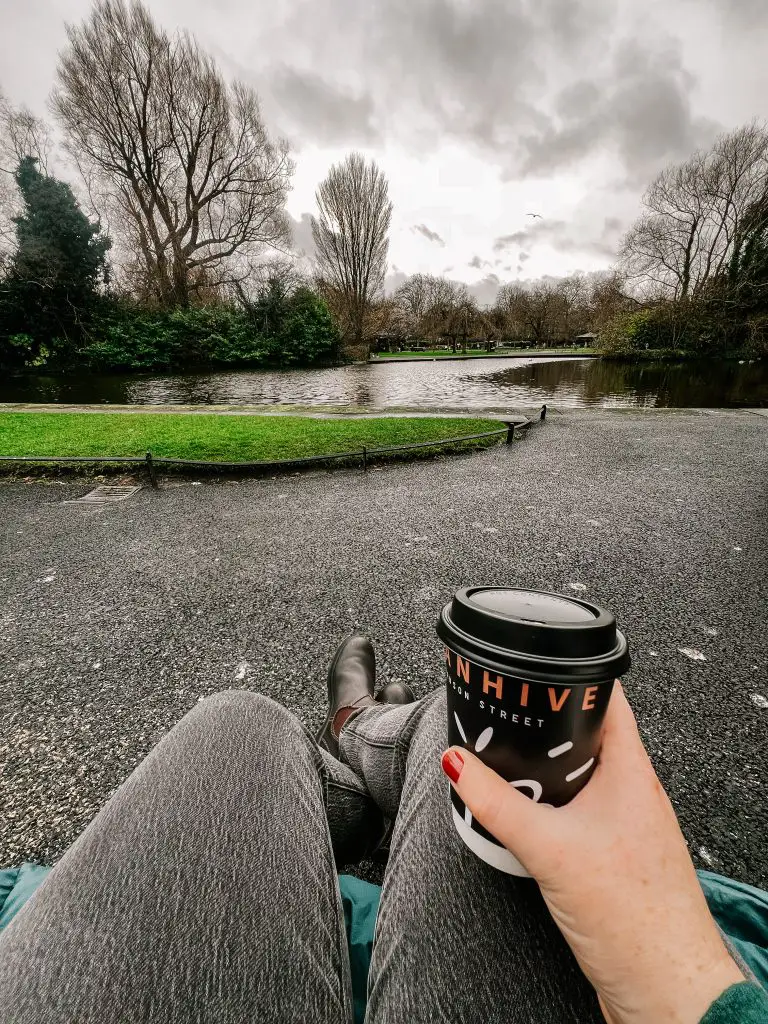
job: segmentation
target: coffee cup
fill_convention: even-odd
[[[589,602],[540,591],[502,587],[470,587],[459,590],[439,615],[437,633],[443,642],[450,745],[467,748],[522,793],[537,802],[558,807],[568,802],[586,785],[597,763],[602,727],[615,679],[631,666],[626,638],[617,628],[614,614]],[[518,860],[475,820],[472,814],[451,787],[452,818],[464,843],[480,858],[501,871],[524,877],[528,874]]]

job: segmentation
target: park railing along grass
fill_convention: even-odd
[[[530,420],[507,421],[441,417],[390,417],[343,419],[279,416],[119,413],[54,413],[18,412],[0,414],[0,464],[56,466],[92,464],[120,468],[145,464],[154,484],[157,465],[217,472],[254,472],[326,462],[359,463],[366,469],[369,462],[385,458],[418,457],[428,449],[445,448],[460,450],[496,443],[502,435],[513,441],[516,430],[530,426]]]

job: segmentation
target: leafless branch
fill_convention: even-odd
[[[163,305],[186,305],[202,290],[237,280],[263,253],[289,245],[290,233],[284,207],[293,167],[285,141],[273,141],[265,127],[256,94],[240,82],[228,87],[213,62],[187,34],[170,35],[159,28],[140,0],[97,0],[89,18],[81,24],[67,26],[68,46],[60,58],[53,106],[87,181],[97,180],[102,200],[107,202],[109,222],[124,231],[127,245],[126,265],[142,279],[147,295]]]

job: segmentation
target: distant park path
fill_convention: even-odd
[[[145,752],[202,696],[227,687],[251,687],[285,703],[314,728],[323,716],[326,664],[336,643],[353,628],[371,633],[379,655],[380,679],[406,678],[422,695],[440,683],[440,656],[433,629],[439,607],[461,585],[483,582],[510,583],[585,595],[612,608],[630,641],[635,664],[625,683],[653,760],[674,801],[697,864],[768,886],[764,842],[766,813],[765,738],[768,725],[768,534],[765,527],[768,471],[768,416],[747,411],[567,411],[551,417],[519,444],[421,464],[220,484],[177,482],[156,493],[145,489],[120,505],[97,507],[59,504],[87,490],[78,484],[0,484],[0,635],[3,650],[0,685],[0,866],[29,858],[56,860]]]

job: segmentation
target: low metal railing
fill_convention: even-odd
[[[0,456],[0,462],[27,464],[45,463],[66,464],[91,464],[96,465],[111,464],[144,466],[147,470],[152,487],[157,487],[157,466],[166,465],[216,471],[246,473],[332,462],[336,460],[359,461],[363,470],[367,471],[369,462],[380,456],[420,449],[443,447],[506,434],[506,443],[511,444],[517,432],[527,430],[536,422],[545,420],[547,407],[543,404],[536,421],[526,418],[521,420],[501,420],[505,427],[492,431],[397,446],[372,448],[365,446],[358,450],[287,459],[249,462],[216,462],[155,456],[149,451],[143,456]]]

